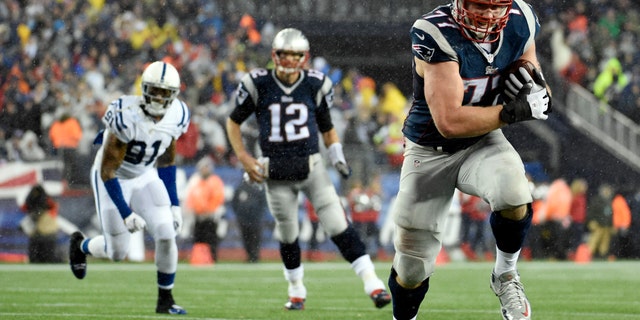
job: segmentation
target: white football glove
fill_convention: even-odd
[[[183,223],[182,211],[180,206],[171,206],[171,210],[173,215],[174,227],[174,231],[175,229],[176,233],[180,233]]]
[[[536,119],[547,120],[548,116],[547,112],[549,107],[550,99],[547,89],[536,84],[534,84],[531,92],[527,96],[527,101],[531,110],[531,116]]]
[[[130,233],[134,233],[134,232],[142,230],[146,228],[146,221],[140,216],[134,212],[130,212],[132,213],[126,218],[124,220],[125,225]]]
[[[336,169],[343,179],[348,179],[351,174],[351,168],[347,164],[346,160],[344,156],[342,144],[337,142],[330,145],[328,149],[329,157],[332,164]]]

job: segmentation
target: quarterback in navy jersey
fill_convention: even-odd
[[[125,95],[111,102],[101,120],[107,129],[98,135],[95,142],[101,146],[96,155],[91,171],[91,180],[97,213],[100,219],[103,234],[87,239],[80,231],[71,235],[69,254],[71,269],[76,278],[83,279],[86,274],[86,255],[98,258],[107,258],[114,261],[121,261],[128,255],[131,233],[146,231],[154,238],[158,293],[156,313],[186,315],[185,309],[175,303],[172,293],[178,261],[178,250],[175,238],[182,224],[182,216],[176,189],[176,168],[175,164],[176,140],[187,130],[191,115],[185,103],[177,98],[181,86],[178,71],[170,64],[157,60],[147,66],[141,76],[142,95]]]
[[[333,101],[333,85],[331,80],[319,71],[304,69],[309,57],[309,44],[307,39],[298,29],[288,28],[280,31],[273,40],[272,59],[275,65],[275,69],[254,69],[242,78],[237,91],[234,109],[227,120],[227,132],[230,143],[247,176],[251,181],[265,184],[268,206],[276,222],[276,236],[279,242],[285,278],[288,282],[288,301],[284,304],[287,310],[302,310],[308,293],[303,282],[304,270],[301,261],[301,250],[299,245],[298,196],[301,191],[313,205],[324,228],[354,271],[363,280],[365,293],[372,299],[376,307],[381,308],[390,303],[391,299],[385,288],[384,283],[376,274],[371,258],[365,251],[365,246],[347,219],[339,198],[326,169],[320,153],[319,135],[328,150],[330,161],[345,180],[350,174],[337,133],[331,121],[330,111]],[[260,132],[259,143],[262,155],[257,159],[248,152],[243,141],[240,125],[255,113]]]
[[[393,315],[396,320],[416,319],[419,308],[429,288],[429,280],[434,271],[436,258],[442,246],[442,228],[456,188],[465,193],[478,196],[491,205],[492,212],[490,222],[496,242],[496,261],[490,277],[490,287],[499,299],[503,320],[531,319],[531,306],[525,294],[516,265],[522,244],[530,226],[532,216],[531,205],[532,199],[521,158],[501,132],[502,126],[522,121],[547,119],[551,104],[548,88],[542,75],[536,53],[535,39],[540,27],[537,17],[531,6],[522,0],[452,0],[450,4],[438,7],[415,21],[410,31],[412,43],[413,102],[404,124],[405,151],[398,194],[391,212],[396,227],[394,237],[395,254],[388,285],[393,298]],[[523,67],[501,81],[500,75],[519,59],[529,60],[536,67],[531,74]]]

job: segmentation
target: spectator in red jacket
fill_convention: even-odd
[[[461,228],[461,248],[467,259],[473,261],[478,260],[477,253],[483,252],[486,258],[490,258],[490,252],[485,243],[485,223],[490,212],[490,206],[479,197],[460,192],[460,199],[462,223]]]
[[[351,190],[348,195],[348,201],[352,220],[354,228],[367,247],[367,251],[372,258],[376,258],[381,245],[379,238],[380,229],[377,224],[382,206],[381,193],[380,176],[373,177],[367,187],[363,186],[360,182],[355,182]]]
[[[570,250],[570,257],[574,255],[578,247],[583,241],[586,229],[585,225],[587,212],[587,196],[588,184],[586,180],[581,178],[577,178],[572,181],[570,187],[572,194],[572,199],[570,209],[570,217],[571,221],[569,246]]]

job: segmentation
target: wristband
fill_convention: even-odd
[[[132,212],[125,200],[122,192],[121,187],[117,178],[113,178],[106,181],[104,181],[104,185],[111,199],[116,206],[122,218],[126,219]]]
[[[176,180],[176,165],[172,165],[167,167],[161,167],[157,168],[158,175],[163,182],[168,193],[172,206],[179,206],[179,200],[177,195]]]

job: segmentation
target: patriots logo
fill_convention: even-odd
[[[431,59],[435,51],[434,49],[421,44],[413,44],[412,46],[412,50],[423,60],[430,62]]]
[[[413,161],[413,164],[415,168],[417,168],[421,166],[421,161],[416,159],[416,160]]]
[[[325,97],[326,102],[329,108],[331,108],[333,106],[334,98],[334,92],[333,87],[328,94]]]
[[[237,100],[239,105],[243,104],[246,99],[249,95],[248,91],[240,84],[238,88],[237,95]]]

